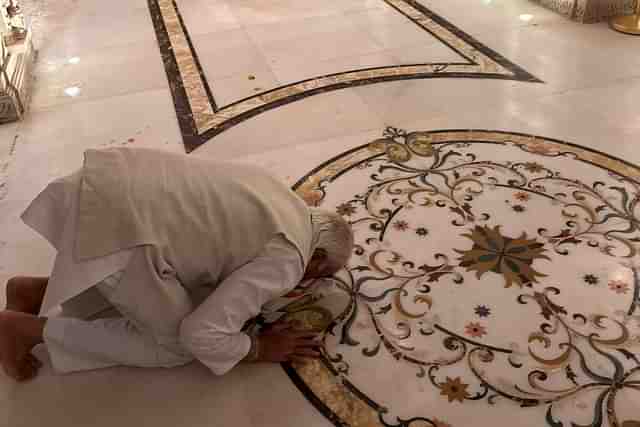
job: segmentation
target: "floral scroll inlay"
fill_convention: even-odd
[[[506,237],[501,234],[499,225],[494,228],[476,226],[472,232],[463,235],[473,241],[473,247],[468,250],[455,250],[462,255],[459,266],[466,267],[468,271],[475,271],[478,278],[488,271],[503,275],[505,280],[505,287],[510,287],[514,282],[521,285],[539,281],[537,278],[546,276],[531,268],[533,263],[536,259],[550,259],[544,254],[545,250],[544,244],[532,239],[527,239],[527,233],[523,234],[517,238]]]
[[[335,210],[351,223],[357,241],[350,265],[334,277],[334,293],[310,305],[309,310],[324,304],[336,317],[323,336],[323,358],[313,370],[296,366],[293,373],[316,396],[325,396],[313,402],[338,426],[437,427],[468,425],[471,418],[478,426],[504,422],[525,426],[631,426],[638,422],[637,407],[640,402],[640,217],[640,171],[628,164],[577,146],[535,136],[480,130],[464,131],[412,132],[390,127],[377,139],[327,163],[300,181],[296,189],[303,195],[314,194],[314,203]],[[357,414],[339,409],[359,401]],[[324,409],[340,412],[338,421]],[[441,400],[441,405],[423,404]]]

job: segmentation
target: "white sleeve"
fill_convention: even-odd
[[[297,286],[304,273],[300,256],[296,248],[283,237],[279,236],[268,243],[260,255],[247,264],[235,271],[221,283],[213,293],[193,312],[183,320],[180,329],[180,339],[183,346],[217,375],[222,375],[232,368],[248,354],[251,344],[251,339],[241,331],[246,321],[258,315],[261,311],[263,304],[282,295]]]

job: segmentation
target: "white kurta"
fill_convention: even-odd
[[[283,304],[279,298],[294,288],[304,275],[296,249],[280,236],[268,243],[258,257],[233,273],[200,303],[178,284],[174,272],[158,255],[153,246],[135,248],[125,269],[108,277],[95,287],[123,314],[122,318],[97,319],[91,321],[62,317],[50,317],[45,326],[44,337],[54,368],[62,373],[120,365],[147,367],[170,367],[182,365],[196,358],[218,375],[224,374],[246,356],[250,348],[250,338],[241,331],[246,321],[266,310],[271,314]]]
[[[59,252],[42,309],[43,313],[85,290],[114,271],[113,265],[121,269],[128,263],[127,250],[143,245],[153,245],[176,271],[182,285],[191,291],[211,283],[218,283],[255,257],[274,236],[281,235],[296,248],[303,268],[312,252],[314,234],[310,211],[303,201],[284,184],[256,166],[215,162],[156,150],[120,148],[104,150],[88,150],[85,154],[85,164],[79,172],[50,184],[32,203],[22,215],[23,221],[48,239]]]
[[[65,372],[124,364],[136,366],[174,366],[186,363],[196,357],[217,374],[225,373],[249,352],[250,338],[240,331],[246,321],[259,314],[263,305],[293,289],[302,279],[306,262],[313,249],[313,231],[307,209],[284,187],[254,168],[238,169],[247,175],[249,188],[246,196],[242,196],[243,185],[232,183],[244,179],[237,173],[228,189],[207,172],[213,165],[199,160],[200,176],[192,170],[169,186],[165,181],[158,187],[149,179],[135,191],[136,185],[110,176],[104,165],[94,167],[92,181],[84,182],[86,169],[50,184],[23,214],[23,220],[51,242],[58,252],[43,305],[43,313],[83,293],[94,286],[123,314],[123,318],[87,321],[69,318],[49,318],[44,333],[56,371]],[[122,187],[128,204],[132,204],[132,192],[157,191],[161,194],[144,194],[143,205],[154,208],[149,211],[140,211],[120,225],[111,217],[122,209],[106,206],[117,202],[118,195],[109,184]],[[119,236],[106,245],[88,240],[87,233],[78,233],[79,221],[99,227],[95,220],[104,217],[111,230],[118,230]],[[163,204],[153,198],[168,198],[173,230],[168,235],[159,227]],[[106,253],[93,258],[79,257],[74,252],[78,237],[88,246]],[[111,161],[119,161],[123,155],[128,161],[141,163],[144,151],[109,151]],[[165,241],[166,237],[181,238],[177,211],[187,214],[185,234],[191,239],[174,243]],[[223,244],[214,236],[219,247],[216,255],[208,241],[213,228],[231,239]],[[171,167],[188,167],[189,163],[181,157],[169,158],[161,171],[166,174]],[[128,226],[135,227],[142,216],[156,215],[133,232],[135,238],[129,242]],[[222,212],[225,199],[237,207],[245,205],[249,212]],[[216,187],[211,200],[194,197],[208,188],[207,179]],[[252,223],[258,228],[263,215],[267,221],[256,237],[246,225]],[[232,230],[211,227],[217,214]],[[255,244],[262,245],[258,251],[245,255],[241,253],[245,242],[255,251]],[[199,272],[208,271],[210,263],[218,280],[200,276]],[[234,166],[214,164],[218,174],[233,170]],[[244,227],[233,231],[233,220],[236,215]],[[82,205],[81,197],[87,190],[89,205]],[[275,210],[268,207],[270,201],[281,204]],[[190,187],[185,194],[180,192],[180,184]],[[182,257],[176,247],[189,252]],[[231,267],[221,264],[221,260],[231,261]],[[107,183],[99,183],[100,176],[106,176]],[[101,156],[93,151],[94,160]],[[105,307],[93,307],[96,312]],[[272,233],[264,243],[260,242]]]
[[[106,256],[79,262],[73,257],[73,251],[78,210],[78,196],[82,178],[81,170],[71,175],[53,181],[31,204],[22,216],[23,221],[49,241],[52,246],[56,249],[57,253],[40,314],[45,315],[62,303],[80,294],[87,289],[114,273],[123,269],[129,261],[132,250],[124,250]]]

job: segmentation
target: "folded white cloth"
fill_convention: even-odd
[[[79,262],[74,259],[73,254],[74,239],[77,221],[79,188],[83,174],[79,171],[71,175],[53,181],[31,204],[22,216],[24,222],[48,240],[56,248],[57,253],[40,314],[47,315],[58,306],[72,298],[80,295],[87,289],[125,267],[129,261],[131,250],[125,250],[102,257]],[[88,317],[100,309],[94,304],[76,304],[68,310],[76,310],[73,314],[77,317]],[[79,299],[87,298],[85,294]]]

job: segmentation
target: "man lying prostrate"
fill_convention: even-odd
[[[279,326],[252,337],[241,331],[244,323],[260,314],[263,305],[291,291],[303,280],[330,276],[346,265],[354,247],[351,227],[338,215],[308,206],[284,184],[255,166],[214,162],[190,156],[146,149],[119,148],[86,151],[84,166],[74,174],[54,181],[36,198],[22,215],[22,220],[48,240],[58,250],[53,270],[49,278],[15,277],[7,283],[7,310],[0,312],[0,360],[6,374],[20,381],[35,377],[41,364],[30,352],[35,345],[45,342],[55,370],[62,373],[121,365],[144,367],[174,367],[198,359],[216,374],[224,374],[242,360],[276,362],[319,356],[314,336]],[[57,306],[70,307],[79,302],[84,307],[73,316],[39,317]],[[119,316],[103,318],[99,312],[105,304],[118,312]]]

